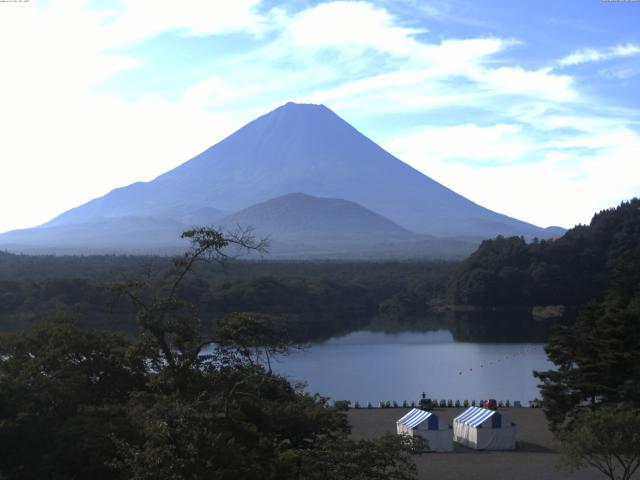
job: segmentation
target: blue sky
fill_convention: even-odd
[[[0,217],[0,231],[39,224],[67,209],[135,181],[148,180],[185,161],[259,115],[289,101],[323,103],[403,161],[476,202],[500,212],[541,225],[571,225],[588,222],[595,211],[640,194],[640,2],[577,0],[521,2],[505,1],[438,0],[332,1],[201,0],[33,1],[0,4],[0,127],[4,137],[0,144],[3,172],[0,178],[0,201],[7,206]]]

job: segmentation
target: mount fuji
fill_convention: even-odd
[[[483,238],[516,235],[545,238],[563,234],[559,227],[542,228],[484,208],[433,180],[387,152],[323,105],[287,103],[253,121],[192,159],[148,182],[140,182],[121,188],[65,212],[42,226],[0,234],[0,247],[21,251],[148,251],[179,248],[179,232],[196,224],[224,225],[260,220],[260,231],[269,234],[277,245],[279,236],[286,236],[286,245],[294,245],[297,236],[303,237],[313,252],[313,240],[322,230],[323,246],[318,252],[368,250],[366,239],[372,234],[378,248],[388,242],[389,254],[402,251],[405,241],[412,252],[424,239],[422,256],[429,256],[429,241],[455,239],[461,246],[460,255],[469,251]],[[366,244],[351,241],[339,246],[351,234]],[[253,208],[269,212],[268,216],[251,214]],[[381,241],[386,234],[394,241]],[[326,242],[333,235],[335,241]]]

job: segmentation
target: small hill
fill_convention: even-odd
[[[382,216],[350,201],[332,198],[321,198],[301,193],[291,193],[255,205],[224,218],[220,222],[227,227],[238,225],[251,225],[257,233],[274,237],[290,236],[331,236],[336,237],[370,235],[387,236],[397,238],[407,238],[415,236],[411,232]]]
[[[232,230],[238,226],[251,226],[256,236],[268,237],[270,241],[269,255],[276,258],[298,258],[302,259],[337,258],[463,258],[473,250],[479,240],[444,239],[413,233],[382,216],[354,202],[333,198],[321,198],[301,193],[291,193],[255,205],[221,219],[223,229]]]

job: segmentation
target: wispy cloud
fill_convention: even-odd
[[[615,79],[624,80],[640,75],[640,65],[636,66],[632,66],[628,67],[622,66],[617,66],[612,68],[608,68],[600,70],[599,73],[605,77]]]
[[[192,36],[206,36],[219,35],[238,31],[258,33],[264,25],[264,18],[256,11],[261,0],[216,0],[214,4],[209,0],[190,0],[177,8],[175,0],[121,0],[119,9],[113,12],[113,21],[104,23],[103,32],[112,44],[130,44],[154,37],[167,32],[178,32]]]
[[[421,30],[399,26],[387,10],[377,7],[372,4],[358,1],[335,1],[327,3],[323,3],[303,11],[288,20],[287,28],[290,44],[307,48],[332,48],[359,53],[367,49],[373,49],[391,54],[407,56],[420,44],[411,36],[421,32]]]
[[[626,57],[640,54],[640,45],[630,43],[623,45],[618,45],[603,49],[585,48],[572,53],[558,61],[558,64],[562,66],[570,66],[590,62],[599,62],[622,57]]]

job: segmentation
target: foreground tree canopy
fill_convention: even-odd
[[[614,210],[603,212],[593,219],[598,228],[585,234],[586,238],[598,239],[608,246],[605,257],[607,266],[602,272],[606,287],[599,301],[592,301],[583,306],[575,323],[558,329],[546,348],[550,360],[557,366],[556,370],[535,373],[542,380],[543,406],[553,429],[559,429],[571,423],[585,405],[611,404],[640,407],[640,307],[640,201],[634,200]]]
[[[564,466],[573,471],[588,465],[596,469],[612,480],[630,480],[640,466],[640,409],[618,408],[606,405],[596,410],[585,409],[570,429],[563,430],[559,436],[562,443],[562,458]]]
[[[561,441],[565,466],[574,469],[589,465],[613,480],[629,480],[640,465],[640,330],[640,202],[636,199],[617,208],[597,215],[590,226],[583,229],[582,257],[591,265],[600,264],[596,272],[601,293],[581,308],[577,319],[573,324],[559,328],[546,347],[549,358],[557,369],[534,373],[542,382],[543,408],[552,429]]]
[[[213,334],[207,336],[193,307],[178,297],[179,286],[197,260],[225,261],[225,247],[260,248],[260,244],[246,235],[228,237],[204,228],[186,234],[193,242],[193,249],[175,262],[173,270],[154,295],[143,294],[138,281],[121,284],[117,289],[136,304],[141,334],[134,341],[115,333],[78,330],[73,319],[56,318],[25,331],[0,335],[0,479],[64,479],[75,478],[148,480],[213,479],[413,479],[416,471],[409,451],[416,446],[394,435],[375,441],[352,441],[348,438],[349,428],[343,407],[330,405],[325,397],[308,395],[268,369],[268,358],[288,349],[270,318],[244,314],[234,314],[219,322]]]

